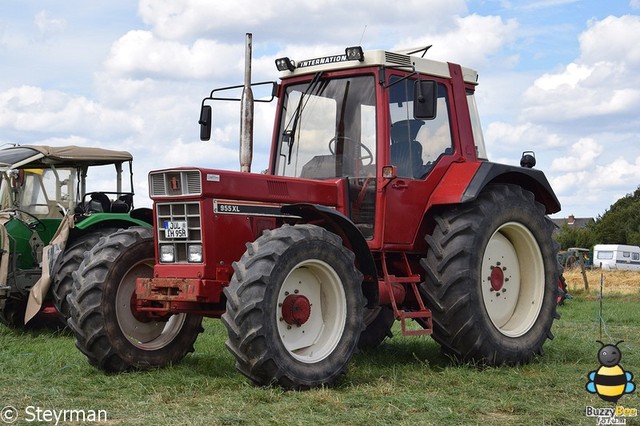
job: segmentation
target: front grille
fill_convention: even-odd
[[[156,204],[158,242],[161,245],[173,245],[175,256],[175,263],[187,263],[187,247],[191,244],[202,244],[202,234],[200,208],[199,202],[191,202],[189,203],[160,203]],[[165,228],[167,222],[187,222],[187,233],[186,238],[167,238]]]
[[[200,170],[177,170],[175,171],[153,172],[149,174],[149,191],[151,197],[166,196],[195,195],[200,195],[202,190]]]

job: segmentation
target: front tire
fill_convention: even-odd
[[[240,260],[233,265],[235,273],[229,285],[224,291],[227,301],[227,307],[222,319],[228,331],[227,347],[236,359],[236,368],[257,385],[277,384],[287,389],[305,389],[333,384],[344,373],[357,345],[359,336],[363,328],[363,311],[365,303],[361,287],[363,275],[354,267],[355,255],[343,246],[338,236],[314,225],[285,226],[266,232],[253,243],[247,244],[247,250]]]
[[[488,185],[475,201],[444,210],[435,218],[436,228],[426,239],[429,249],[427,257],[420,261],[428,277],[422,288],[433,316],[433,337],[449,355],[460,361],[469,361],[492,365],[528,363],[535,354],[541,354],[544,341],[553,337],[550,330],[556,314],[558,273],[556,256],[557,246],[551,236],[553,225],[545,215],[544,206],[536,202],[532,193],[514,185]]]
[[[108,372],[116,372],[162,366],[179,361],[188,353],[193,351],[193,344],[201,330],[202,317],[185,314],[175,314],[165,320],[145,318],[133,311],[136,278],[151,277],[153,272],[154,252],[152,228],[133,227],[119,231],[102,239],[89,253],[74,276],[73,288],[68,298],[71,309],[71,314],[68,323],[76,338],[76,346],[85,354],[92,365]]]

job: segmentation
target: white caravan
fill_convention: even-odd
[[[600,267],[604,270],[623,270],[640,271],[640,247],[638,246],[611,244],[599,244],[594,246],[594,254],[593,263],[595,267]]]

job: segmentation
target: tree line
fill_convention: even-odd
[[[624,244],[640,246],[640,185],[632,194],[628,194],[615,202],[604,214],[598,216],[595,221],[584,228],[575,228],[566,224],[561,227],[555,238],[563,250],[573,247],[591,248],[597,244]]]

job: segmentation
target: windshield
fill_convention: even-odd
[[[52,169],[29,169],[13,170],[2,173],[2,188],[0,192],[2,209],[15,208],[25,211],[37,217],[59,217],[61,208],[67,209],[72,208],[75,204],[74,190],[75,184],[75,173],[73,169],[64,168]]]
[[[375,176],[376,117],[375,102],[375,81],[372,75],[338,79],[324,80],[316,76],[313,82],[293,85],[286,88],[280,125],[279,155],[276,166],[276,174],[283,176],[322,179],[342,177]]]

